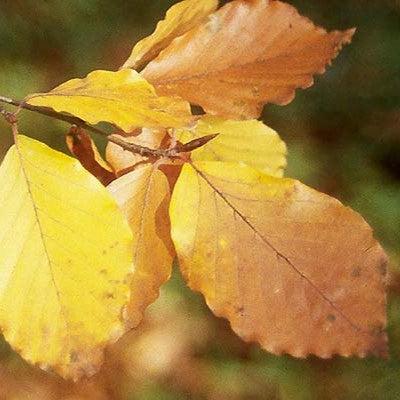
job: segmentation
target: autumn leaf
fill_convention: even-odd
[[[220,118],[211,116],[204,116],[197,124],[194,128],[177,130],[176,137],[181,143],[186,143],[197,138],[205,137],[216,132],[219,135],[208,143],[192,152],[191,157],[192,161],[215,161],[242,162],[248,165],[261,170],[273,176],[282,177],[286,164],[286,146],[275,131],[265,125],[261,122],[256,120],[244,121],[224,120]]]
[[[137,43],[134,47],[130,56],[121,68],[130,68],[140,70],[146,64],[153,59],[177,37],[185,33],[199,24],[211,13],[217,9],[218,5],[218,0],[184,0],[174,5],[167,11],[165,19],[159,22],[153,34]]]
[[[116,340],[124,333],[125,326],[120,314],[129,301],[129,276],[133,272],[132,253],[133,240],[130,230],[117,205],[105,188],[74,159],[51,149],[45,145],[24,136],[18,136],[16,144],[9,151],[0,168],[0,184],[2,188],[0,214],[0,225],[2,248],[0,259],[0,325],[5,338],[25,359],[46,369],[55,370],[65,378],[77,379],[85,375],[93,375],[99,368],[102,362],[104,346]]]
[[[279,1],[259,0],[236,0],[229,3],[210,16],[209,20],[175,40],[154,60],[142,71],[142,75],[157,88],[157,93],[164,95],[178,95],[192,103],[202,106],[208,113],[235,119],[245,119],[258,117],[265,103],[286,104],[293,100],[297,88],[307,88],[313,84],[313,75],[323,73],[326,67],[338,53],[343,45],[351,41],[354,30],[326,32],[324,29],[317,27],[308,19],[299,15],[295,8]]]
[[[106,148],[106,160],[112,167],[117,174],[117,175],[121,175],[133,167],[146,162],[148,158],[125,150],[120,146],[109,141]],[[165,129],[153,129],[143,128],[138,134],[126,136],[117,135],[122,138],[127,142],[153,149],[159,149],[167,136],[167,133]]]
[[[94,142],[90,136],[82,130],[76,130],[72,129],[66,136],[66,144],[71,153],[78,158],[84,168],[97,178],[102,183],[106,186],[117,178],[109,164],[102,158]]]
[[[266,350],[274,354],[287,353],[297,357],[305,357],[311,353],[325,359],[335,354],[346,356],[387,355],[387,348],[384,283],[386,271],[386,256],[372,235],[371,229],[359,215],[329,196],[319,193],[292,179],[274,178],[243,164],[215,162],[196,162],[184,166],[173,193],[170,210],[173,238],[181,269],[190,287],[203,293],[209,306],[216,315],[228,318],[235,332],[245,340],[258,342]]]
[[[119,178],[110,184],[108,188],[110,192],[120,206],[128,221],[132,230],[135,244],[132,251],[136,268],[132,278],[131,287],[131,300],[126,312],[130,326],[136,327],[141,320],[146,307],[155,301],[159,294],[159,287],[168,280],[171,274],[174,251],[170,236],[170,225],[168,211],[170,196],[170,188],[166,177],[155,165],[151,164],[139,168]]]
[[[63,112],[71,114],[90,124],[96,124],[100,122],[107,122],[112,123],[126,132],[130,132],[135,128],[144,126],[149,127],[180,127],[190,124],[192,120],[188,103],[177,98],[158,97],[153,87],[135,71],[126,69],[116,72],[99,70],[92,72],[84,79],[73,79],[59,86],[47,93],[34,94],[27,97],[26,102],[32,106],[49,107],[58,112]]]

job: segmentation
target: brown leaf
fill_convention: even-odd
[[[82,130],[71,130],[66,136],[66,143],[69,150],[81,163],[83,167],[97,178],[102,183],[106,186],[114,180],[116,176],[112,169],[104,159],[101,156],[95,144],[89,135]]]
[[[242,164],[215,162],[196,162],[185,165],[175,187],[170,210],[173,239],[182,271],[191,288],[204,294],[208,305],[216,315],[228,318],[234,331],[243,339],[260,343],[264,349],[274,354],[288,353],[297,357],[306,357],[310,353],[326,359],[335,354],[346,356],[387,355],[385,297],[386,255],[373,236],[371,229],[361,216],[329,196],[319,193],[292,179],[275,178]]]
[[[122,175],[136,166],[148,161],[147,158],[140,155],[125,150],[118,145],[109,142],[106,149],[106,156],[107,162],[111,165],[118,176]],[[168,136],[167,131],[163,129],[150,129],[144,128],[139,133],[134,136],[123,136],[124,140],[129,143],[134,143],[138,145],[154,149],[160,148]]]
[[[349,43],[354,33],[354,29],[327,33],[324,29],[317,27],[308,19],[299,15],[295,8],[279,1],[270,0],[236,0],[227,4],[211,16],[207,22],[179,37],[142,71],[142,75],[155,86],[159,95],[178,95],[194,104],[200,105],[208,112],[226,117],[243,119],[258,117],[265,103],[286,104],[293,100],[297,88],[309,88],[313,83],[313,75],[322,73],[344,44]]]

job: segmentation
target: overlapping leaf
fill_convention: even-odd
[[[336,200],[315,191],[291,179],[274,178],[245,165],[216,162],[196,162],[184,166],[173,195],[170,209],[173,239],[182,271],[191,288],[203,293],[209,306],[216,315],[228,318],[235,332],[245,340],[256,341],[273,354],[289,353],[300,358],[312,354],[325,358],[338,354],[345,356],[386,355],[385,312],[385,290],[384,285],[386,257],[381,247],[374,239],[370,228],[360,216]]]
[[[218,117],[204,116],[193,129],[179,130],[175,133],[177,138],[181,143],[186,143],[192,140],[212,134],[216,133],[219,135],[208,143],[192,152],[191,159],[195,161],[213,161],[242,162],[253,167],[261,170],[273,176],[281,177],[286,166],[286,146],[277,133],[258,120],[244,121],[224,120]]]
[[[65,112],[73,115],[91,124],[96,124],[102,121],[112,123],[128,133],[138,127],[180,127],[189,124],[192,120],[188,103],[177,98],[158,97],[153,87],[142,77],[136,71],[125,69],[117,72],[99,70],[92,72],[84,79],[73,79],[59,86],[47,93],[40,93],[29,96],[26,101],[33,106],[49,107],[58,112]]]
[[[72,154],[76,156],[86,170],[99,179],[105,186],[112,182],[116,177],[115,173],[107,162],[103,160],[98,150],[96,145],[90,136],[82,130],[78,132],[72,133],[72,132],[66,135],[66,141],[68,148]]]
[[[184,0],[174,5],[167,11],[165,19],[159,22],[153,34],[137,43],[134,47],[130,56],[121,68],[131,68],[139,70],[149,61],[153,59],[177,37],[185,33],[199,24],[211,13],[216,10],[218,4],[218,0]]]
[[[113,168],[116,173],[119,174],[123,173],[132,167],[141,163],[142,163],[148,159],[140,155],[125,150],[120,146],[111,142],[109,142],[106,149],[106,160]],[[137,135],[123,136],[119,136],[129,143],[132,143],[152,149],[156,149],[160,148],[167,135],[166,129],[151,129],[143,128]]]
[[[105,345],[119,337],[126,329],[138,325],[147,306],[157,298],[160,286],[169,278],[174,255],[170,227],[184,277],[192,288],[202,292],[214,314],[227,318],[242,339],[259,342],[263,348],[274,354],[288,353],[301,358],[311,354],[326,358],[336,354],[347,356],[386,355],[385,278],[386,256],[362,218],[339,202],[290,179],[281,179],[285,165],[286,147],[275,132],[257,120],[237,121],[259,116],[264,103],[286,104],[293,99],[296,89],[310,87],[315,74],[322,73],[344,44],[349,43],[355,30],[327,32],[300,15],[293,7],[276,0],[234,0],[215,13],[217,0],[185,0],[172,7],[151,36],[138,43],[120,72],[94,71],[85,78],[68,81],[48,93],[35,94],[26,98],[28,104],[74,115],[88,123],[109,122],[125,131],[119,133],[127,141],[158,150],[178,140],[183,144],[215,134],[219,135],[190,152],[178,142],[183,155],[159,162],[156,157],[142,157],[110,144],[106,156],[114,171],[103,161],[89,135],[69,136],[69,148],[104,185],[109,183],[108,192],[79,166],[77,162],[21,135],[0,169],[2,187],[0,229],[3,253],[0,257],[0,325],[7,340],[29,360],[73,379],[93,374],[100,366]],[[203,107],[206,111],[232,120],[206,115],[194,126],[188,101]],[[114,197],[129,222],[130,230],[110,195]],[[126,67],[141,68],[155,57],[140,75]],[[170,188],[175,186],[171,205]]]
[[[211,16],[208,21],[193,29],[175,40],[154,60],[142,71],[143,76],[156,87],[158,93],[164,95],[178,95],[194,104],[200,105],[209,113],[237,119],[258,117],[264,103],[288,104],[294,97],[296,88],[306,88],[312,85],[314,74],[324,73],[325,68],[338,53],[343,44],[349,43],[355,30],[326,32],[324,29],[314,26],[310,20],[299,15],[295,8],[279,1],[269,0],[234,0],[223,7]]]
[[[91,375],[97,371],[102,361],[103,349],[108,342],[116,340],[124,333],[125,325],[121,318],[122,311],[129,301],[129,287],[130,275],[133,271],[132,254],[133,239],[128,225],[107,190],[75,160],[27,137],[19,136],[16,145],[10,149],[0,169],[0,183],[2,190],[0,201],[0,237],[2,248],[0,259],[0,326],[7,341],[29,361],[54,370],[66,378],[77,379],[83,375]]]
[[[153,302],[158,296],[160,286],[168,280],[171,274],[174,251],[170,236],[170,226],[168,212],[170,197],[170,188],[166,176],[153,165],[145,165],[119,178],[110,184],[108,189],[120,206],[128,220],[134,236],[134,246],[132,250],[136,269],[132,277],[131,290],[131,300],[126,312],[130,326],[136,326],[142,318],[145,308]]]

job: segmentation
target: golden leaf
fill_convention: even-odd
[[[217,9],[218,5],[218,0],[184,0],[174,5],[167,11],[165,19],[159,22],[154,32],[149,36],[139,42],[135,45],[129,58],[121,68],[132,68],[138,70],[142,68],[146,64],[153,59],[177,37],[182,35],[199,24],[211,13]]]
[[[99,70],[92,72],[84,79],[73,79],[59,86],[47,93],[39,93],[28,96],[26,102],[34,106],[49,107],[58,112],[65,112],[73,115],[90,124],[96,124],[100,122],[109,122],[128,132],[137,127],[180,127],[189,124],[192,120],[188,103],[177,98],[160,97],[156,95],[154,88],[142,77],[135,71],[126,69],[116,72]]]
[[[359,215],[329,196],[319,193],[292,179],[274,178],[245,165],[216,162],[197,162],[184,166],[173,193],[170,209],[173,239],[182,271],[191,288],[201,292],[214,313],[229,320],[234,331],[245,340],[258,342],[268,351],[275,354],[288,353],[299,358],[312,354],[325,358],[337,354],[345,356],[387,355],[385,303],[385,289],[386,257],[382,249],[373,237],[370,227]]]
[[[281,140],[276,132],[259,121],[255,120],[244,121],[224,120],[220,118],[211,116],[204,116],[193,129],[182,129],[176,131],[176,137],[181,143],[186,143],[197,138],[204,137],[211,134],[218,133],[218,136],[205,145],[193,151],[190,158],[194,161],[213,161],[242,162],[257,169],[261,170],[272,176],[281,177],[286,166],[286,144]]]
[[[324,29],[317,27],[308,19],[299,15],[295,8],[279,1],[259,0],[235,0],[227,4],[211,16],[208,21],[173,41],[164,51],[143,70],[142,75],[155,86],[158,93],[164,95],[178,95],[194,104],[202,106],[208,113],[235,119],[258,118],[265,103],[288,104],[294,97],[296,88],[307,88],[313,84],[313,75],[323,73],[327,64],[336,56],[343,45],[350,42],[355,30],[326,32]]]
[[[174,251],[170,236],[170,225],[168,211],[170,196],[170,188],[166,176],[153,165],[145,165],[119,178],[110,184],[108,189],[119,205],[128,220],[133,233],[134,241],[134,247],[132,251],[136,268],[132,278],[131,289],[131,300],[127,310],[127,316],[130,326],[137,326],[141,320],[146,307],[155,301],[159,294],[159,287],[168,280],[171,274]]]
[[[42,143],[19,135],[16,144],[8,152],[0,169],[0,184],[2,191],[0,198],[0,233],[2,248],[0,259],[0,326],[7,341],[29,361],[47,369],[53,369],[66,378],[77,379],[84,375],[92,375],[98,370],[102,362],[104,346],[122,336],[125,328],[121,315],[129,300],[129,277],[133,270],[131,249],[133,245],[132,236],[128,225],[107,190],[74,159],[51,149]]]

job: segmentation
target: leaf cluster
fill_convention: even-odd
[[[136,44],[120,71],[95,71],[82,79],[73,79],[48,92],[29,95],[19,106],[76,124],[66,135],[68,147],[81,163],[19,133],[16,120],[9,117],[15,140],[0,169],[2,215],[0,227],[3,252],[0,262],[0,325],[8,342],[30,361],[72,379],[94,374],[102,363],[104,347],[141,322],[145,308],[157,298],[160,286],[169,279],[175,256],[186,281],[191,288],[202,293],[212,312],[229,320],[234,331],[246,341],[254,341],[273,354],[287,353],[296,357],[387,355],[385,298],[386,255],[362,217],[333,198],[316,191],[295,180],[283,177],[286,164],[286,146],[275,131],[257,120],[265,103],[288,104],[294,97],[296,89],[312,86],[314,74],[321,74],[353,36],[354,30],[327,32],[299,14],[293,7],[276,0],[234,0],[219,8],[217,0],[185,0],[173,6],[152,35]],[[103,160],[88,132],[104,133],[94,126],[104,121],[114,128]],[[193,116],[191,105],[200,106],[204,113]]]

